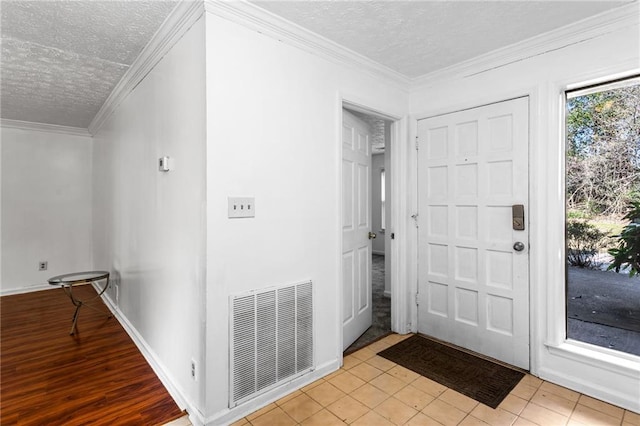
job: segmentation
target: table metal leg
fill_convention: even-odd
[[[76,307],[73,317],[72,322],[72,326],[69,334],[72,335],[76,332],[75,331],[77,321],[79,314],[80,306],[81,308],[82,304],[78,304]]]
[[[110,312],[106,312],[98,308],[87,303],[87,301],[83,301],[75,298],[72,291],[73,285],[63,287],[65,291],[70,298],[72,302],[76,307],[72,320],[72,326],[69,334],[74,335],[76,330],[76,326],[81,307],[85,306],[105,315],[109,318],[113,316]],[[104,294],[107,289],[109,285],[109,278],[107,277],[104,287],[101,290],[95,297],[88,300],[88,301],[92,301],[100,298]],[[89,284],[93,284],[93,282],[89,282]]]

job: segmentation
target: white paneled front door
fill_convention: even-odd
[[[372,244],[369,238],[371,230],[371,132],[368,125],[348,111],[343,110],[343,120],[342,145],[343,149],[342,166],[342,265],[343,304],[342,308],[343,332],[343,349],[347,348],[372,325],[372,302],[371,281],[372,277],[371,254]]]
[[[528,98],[520,98],[418,121],[419,251],[418,328],[421,332],[525,369],[529,370],[528,189]],[[518,224],[514,224],[513,205],[523,205],[525,230],[516,230]]]

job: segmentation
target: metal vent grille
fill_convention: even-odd
[[[231,408],[272,388],[284,380],[290,380],[313,369],[313,302],[312,281],[299,284],[262,290],[240,295],[231,296],[231,367],[230,376],[231,388],[229,404]]]

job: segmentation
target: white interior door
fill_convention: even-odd
[[[367,124],[346,110],[343,110],[343,122],[342,145],[343,149],[342,168],[342,268],[343,302],[343,350],[349,346],[372,325],[372,299],[371,284],[372,274],[371,257],[372,244],[369,237],[371,230],[371,132]]]
[[[525,369],[529,370],[528,187],[528,98],[521,98],[418,121],[419,253],[418,331]],[[525,230],[514,230],[512,205],[524,205]]]

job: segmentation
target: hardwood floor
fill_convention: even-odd
[[[85,307],[81,308],[75,336],[69,335],[74,307],[61,288],[37,292],[0,297],[0,424],[5,425],[159,425],[184,415],[175,403],[144,358],[117,320]],[[90,285],[75,288],[85,298],[96,293]],[[96,306],[108,310],[99,300]]]

